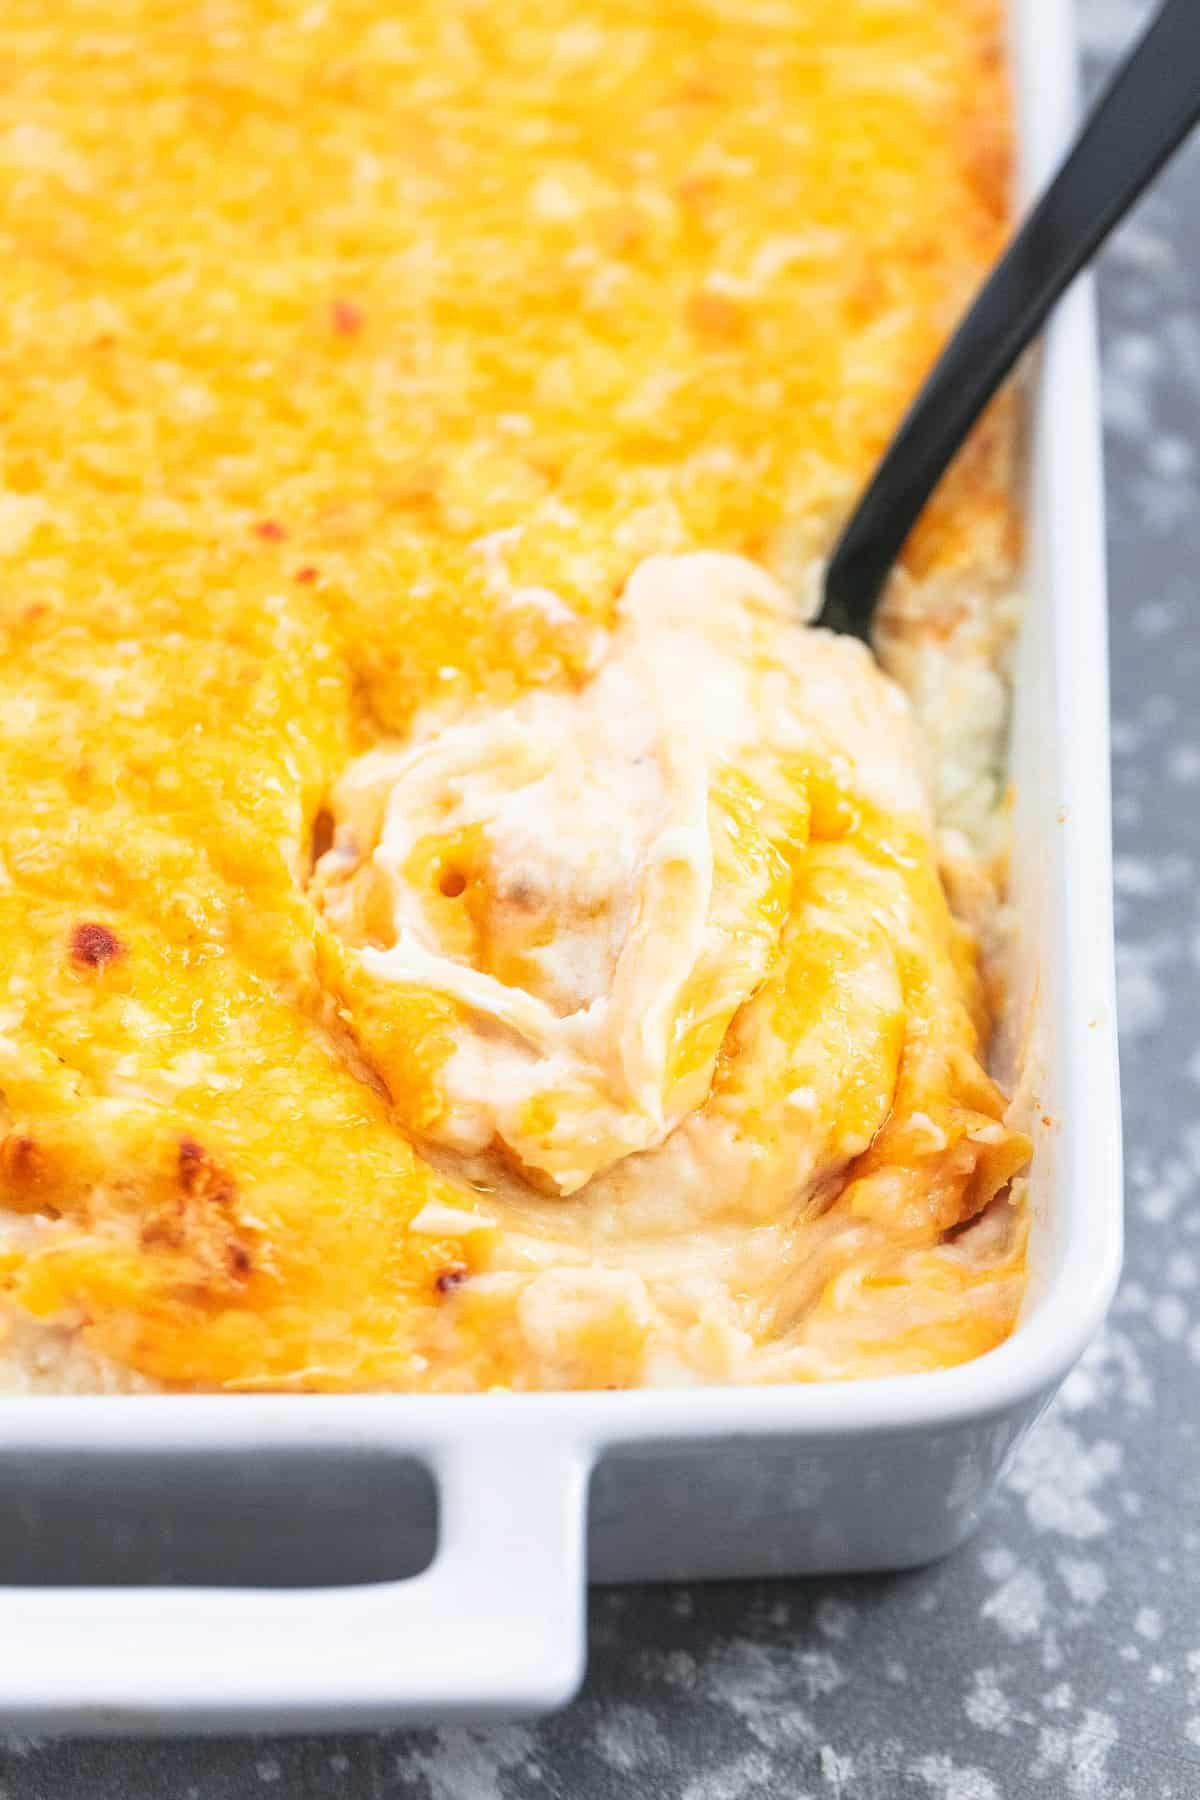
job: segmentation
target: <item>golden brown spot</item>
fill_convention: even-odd
[[[250,1253],[243,1243],[235,1241],[229,1245],[227,1258],[229,1273],[234,1280],[244,1280],[251,1274],[253,1265]]]
[[[440,892],[447,898],[459,898],[465,891],[468,882],[462,871],[456,868],[451,867],[444,870],[441,875],[438,884]]]
[[[267,519],[257,522],[253,527],[254,534],[264,541],[275,542],[283,541],[287,534],[285,528],[277,520]]]
[[[331,310],[331,319],[334,331],[343,336],[352,336],[360,331],[365,321],[365,315],[361,307],[344,297],[334,300]]]
[[[299,583],[307,585],[316,581],[318,577],[318,569],[312,565],[304,565],[296,570],[294,579]]]
[[[179,1250],[183,1248],[185,1237],[183,1206],[177,1201],[172,1208],[160,1210],[144,1222],[139,1233],[139,1242],[142,1248]]]
[[[0,1144],[0,1175],[6,1181],[17,1187],[28,1188],[45,1178],[46,1162],[44,1154],[34,1138],[23,1132],[14,1132],[7,1135]]]
[[[327,807],[321,807],[314,817],[311,834],[310,853],[311,863],[313,868],[332,846],[334,834],[334,823],[332,814]]]
[[[59,1193],[58,1171],[50,1150],[26,1130],[13,1130],[0,1139],[0,1188],[5,1206],[14,1211],[39,1213],[59,1218],[60,1212],[49,1196]]]
[[[98,922],[80,922],[73,929],[71,936],[71,954],[73,959],[83,966],[97,968],[105,966],[121,954],[123,946],[111,929]]]
[[[467,1266],[463,1264],[450,1264],[439,1271],[435,1277],[434,1284],[436,1291],[443,1295],[452,1292],[464,1283],[469,1273]]]
[[[219,1204],[227,1204],[234,1196],[236,1190],[231,1176],[214,1161],[204,1147],[189,1136],[180,1139],[177,1159],[180,1184],[186,1194],[212,1200]]]
[[[177,1190],[143,1223],[139,1236],[143,1248],[175,1252],[187,1257],[193,1266],[188,1278],[202,1282],[244,1281],[253,1270],[253,1258],[243,1228],[236,1215],[237,1186],[231,1174],[198,1141],[186,1135],[179,1141],[176,1157]]]

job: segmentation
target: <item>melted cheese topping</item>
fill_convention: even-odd
[[[980,1064],[984,1026],[972,951],[939,886],[901,704],[858,653],[786,626],[775,581],[796,593],[1004,230],[1007,124],[993,0],[772,0],[513,0],[500,17],[480,0],[359,0],[299,9],[284,0],[9,0],[0,19],[0,373],[0,1196],[14,1347],[38,1320],[117,1381],[217,1386],[468,1388],[843,1375],[961,1360],[1010,1329],[1021,1281],[1019,1232],[946,1233],[982,1210],[1025,1155]],[[978,597],[1004,578],[1015,535],[1003,411],[975,438],[910,549],[893,627],[917,690],[969,611],[973,668],[994,664],[1003,632]],[[314,827],[331,810],[338,834],[311,883]]]

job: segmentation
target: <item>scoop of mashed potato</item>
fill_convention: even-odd
[[[740,557],[698,554],[649,559],[628,584],[610,640],[582,685],[528,693],[513,707],[424,714],[405,743],[381,744],[349,768],[333,794],[334,836],[311,889],[334,935],[328,969],[350,1027],[405,1125],[443,1169],[491,1193],[500,1225],[489,1272],[472,1284],[472,1306],[511,1304],[538,1383],[575,1380],[588,1331],[637,1344],[638,1377],[747,1372],[765,1342],[796,1355],[808,1344],[821,1293],[850,1266],[863,1278],[979,1213],[1025,1159],[1026,1145],[1003,1125],[1004,1100],[977,1060],[982,1008],[971,943],[950,915],[936,869],[908,704],[860,644],[796,625],[774,581]]]

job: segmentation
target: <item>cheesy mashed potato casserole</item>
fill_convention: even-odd
[[[7,1387],[459,1390],[838,1378],[948,1366],[991,1348],[1012,1329],[1023,1278],[1019,1176],[1030,1151],[987,1067],[1002,840],[1004,672],[1016,538],[1005,407],[985,420],[905,554],[872,655],[804,624],[837,525],[1006,228],[1008,113],[994,0],[219,0],[8,0],[0,26],[0,1372]]]

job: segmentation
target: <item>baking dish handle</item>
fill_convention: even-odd
[[[528,1434],[493,1434],[480,1441],[411,1446],[435,1475],[439,1492],[438,1550],[429,1568],[409,1579],[358,1586],[296,1589],[149,1587],[0,1588],[0,1725],[10,1729],[95,1734],[329,1729],[535,1714],[566,1702],[579,1686],[584,1666],[586,1497],[591,1455],[560,1440],[539,1444]]]

